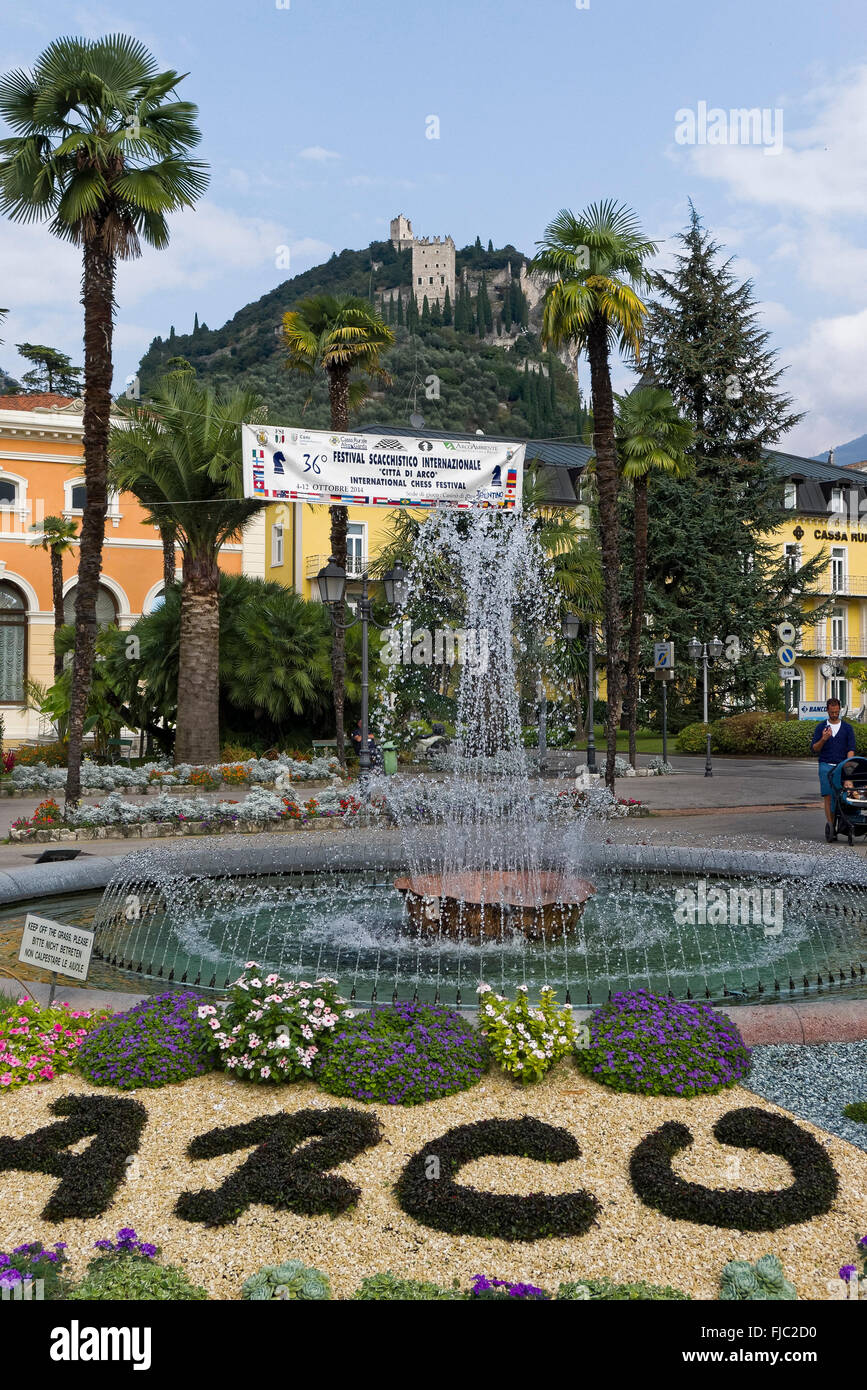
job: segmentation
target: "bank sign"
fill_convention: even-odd
[[[351,505],[431,507],[445,503],[459,507],[484,506],[519,510],[521,503],[525,444],[484,440],[437,440],[416,436],[345,434],[267,426],[242,426],[244,496],[269,500]]]

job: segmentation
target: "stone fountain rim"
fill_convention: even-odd
[[[0,870],[0,906],[11,906],[29,900],[101,889],[156,860],[164,871],[218,877],[227,873],[249,875],[297,872],[361,871],[373,867],[388,873],[407,869],[407,854],[400,840],[378,832],[361,841],[361,832],[354,832],[352,839],[329,840],[327,844],[287,843],[283,837],[260,835],[234,845],[226,836],[219,839],[219,856],[214,855],[214,845],[150,847],[118,857],[95,857]],[[752,851],[680,846],[584,844],[581,855],[581,871],[598,866],[691,874],[751,874],[759,878],[812,878],[839,886],[867,886],[867,862],[859,857],[808,854],[785,851]]]

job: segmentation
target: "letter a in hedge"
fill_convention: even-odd
[[[267,1205],[305,1215],[339,1214],[358,1202],[361,1188],[342,1177],[327,1175],[327,1170],[350,1160],[382,1139],[378,1118],[354,1109],[335,1108],[262,1116],[243,1124],[217,1128],[190,1141],[187,1152],[191,1159],[216,1157],[256,1145],[254,1152],[216,1189],[182,1193],[174,1209],[180,1218],[214,1227],[232,1222],[251,1205]],[[317,1135],[320,1139],[296,1153],[297,1146]]]
[[[0,1137],[0,1171],[19,1171],[44,1173],[62,1179],[41,1213],[44,1221],[99,1216],[111,1206],[117,1189],[125,1179],[129,1157],[137,1152],[148,1114],[143,1105],[130,1099],[68,1095],[54,1102],[50,1107],[54,1114],[68,1116],[65,1120],[44,1127],[20,1139]],[[95,1136],[92,1143],[79,1155],[67,1152],[70,1146],[91,1135]]]

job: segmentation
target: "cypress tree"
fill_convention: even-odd
[[[439,300],[435,299],[430,312],[430,322],[433,327],[441,327],[443,322],[442,309]]]
[[[446,289],[442,312],[442,321],[444,326],[449,326],[453,324],[453,312],[449,289],[447,285]]]
[[[194,315],[194,319],[193,334],[195,335],[199,330],[199,323],[197,311]]]
[[[656,620],[646,636],[671,638],[683,648],[694,634],[737,635],[742,653],[739,662],[718,661],[711,675],[711,701],[717,712],[724,696],[741,705],[750,703],[776,668],[776,625],[785,620],[803,627],[803,597],[828,562],[811,560],[796,572],[787,567],[771,534],[789,516],[782,507],[782,480],[763,452],[802,419],[779,386],[782,372],[768,343],[769,335],[759,327],[751,282],[737,283],[729,261],[720,262],[719,251],[690,204],[690,224],[679,238],[682,249],[672,272],[659,278],[661,296],[651,307],[647,325],[647,361],[654,383],[668,389],[679,409],[695,425],[694,474],[681,480],[654,474],[648,488],[647,609]],[[694,717],[701,718],[699,681],[686,692]],[[674,700],[684,697],[682,684]]]
[[[493,254],[494,250],[492,241],[489,237],[489,240],[487,250],[489,254]]]
[[[398,326],[403,326],[405,322],[403,308],[403,298],[399,291],[398,293],[397,302],[397,311],[396,322]]]
[[[425,294],[423,298],[423,303],[420,322],[422,326],[429,327],[431,323],[431,313],[427,295]]]
[[[512,323],[511,302],[511,282],[503,288],[503,295],[501,312],[504,331],[508,332]]]

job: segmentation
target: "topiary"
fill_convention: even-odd
[[[192,1283],[182,1269],[172,1265],[162,1265],[133,1255],[100,1258],[90,1262],[84,1280],[67,1295],[73,1301],[204,1301],[210,1298],[205,1289]]]
[[[432,1301],[461,1300],[466,1296],[457,1288],[448,1289],[429,1282],[406,1279],[387,1271],[384,1273],[371,1276],[364,1279],[359,1287],[352,1295],[352,1299],[358,1301]]]
[[[200,999],[193,992],[158,994],[115,1017],[90,1032],[79,1047],[76,1057],[76,1067],[91,1083],[124,1089],[155,1088],[203,1074],[214,1065],[207,1051],[211,1031],[199,1016]]]
[[[617,1090],[642,1094],[690,1096],[718,1091],[741,1080],[749,1070],[751,1055],[733,1022],[706,1003],[681,1002],[641,990],[619,993],[595,1011],[589,1023],[589,1042],[575,1051],[576,1066],[592,1078]]]
[[[242,1287],[242,1298],[251,1301],[282,1300],[323,1301],[332,1299],[331,1285],[328,1276],[298,1260],[290,1260],[277,1265],[264,1267],[245,1281]]]
[[[413,1105],[468,1089],[476,1084],[487,1068],[485,1039],[469,1022],[450,1009],[413,1002],[376,1006],[369,1011],[341,1025],[315,1075],[321,1087],[330,1093],[358,1100]]]
[[[690,1301],[692,1296],[671,1286],[658,1286],[639,1281],[622,1284],[616,1283],[604,1278],[569,1282],[560,1284],[556,1296],[556,1300],[589,1301]]]
[[[848,1104],[844,1107],[843,1112],[845,1117],[856,1122],[867,1124],[867,1102],[861,1101]]]
[[[768,1254],[752,1264],[741,1260],[731,1261],[722,1269],[719,1298],[728,1301],[789,1301],[798,1299],[796,1287],[785,1278],[780,1260],[774,1254]]]

